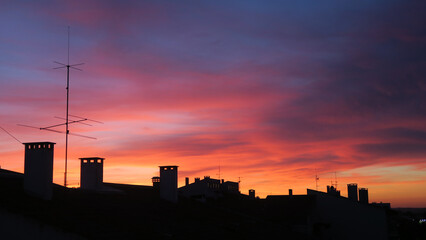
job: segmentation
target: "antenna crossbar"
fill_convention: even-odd
[[[91,119],[78,116],[69,114],[69,116],[82,119],[89,121],[95,122],[98,123],[103,124],[105,123],[95,120]]]
[[[68,69],[70,68],[81,71],[83,70],[75,67],[76,66],[83,65],[84,63],[73,64],[71,65],[66,65],[62,63],[55,61],[52,62],[56,63],[61,65],[63,66],[52,68],[55,69],[59,69],[66,68]]]
[[[80,124],[90,126],[94,126],[92,125],[87,123],[81,122],[83,121],[77,122],[77,121],[74,123],[79,123]],[[60,117],[55,116],[55,118],[61,119],[62,120],[66,120],[66,118]]]
[[[32,126],[22,124],[18,124],[16,125],[20,126],[42,130],[53,132],[59,133],[63,134],[67,132],[52,129],[48,128],[43,128]],[[84,135],[74,133],[70,133],[68,130],[68,134],[70,135],[92,139],[96,140],[97,138],[92,137]],[[63,125],[65,124],[60,124]]]
[[[54,127],[66,125],[67,123],[61,123],[63,124],[58,124],[42,128],[40,129],[42,130],[52,128]],[[68,125],[69,124],[76,123],[80,123],[84,121],[86,121],[86,119],[81,119],[83,120],[76,120],[68,122]]]

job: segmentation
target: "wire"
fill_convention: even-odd
[[[15,137],[7,131],[7,130],[0,126],[0,128],[4,131],[10,136],[20,143],[22,144],[22,142],[20,141]]]

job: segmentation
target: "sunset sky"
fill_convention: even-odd
[[[315,174],[319,176],[319,190],[324,191],[336,175],[342,195],[347,196],[346,184],[354,182],[369,189],[370,201],[392,202],[392,207],[426,207],[426,1],[340,1],[107,1],[99,0],[76,1],[5,1],[0,5],[0,125],[22,142],[43,141],[55,142],[54,183],[63,184],[65,135],[16,126],[22,124],[43,127],[64,122],[59,117],[65,117],[66,95],[66,69],[52,69],[59,66],[52,61],[67,62],[67,26],[70,26],[70,63],[83,63],[81,70],[70,72],[70,113],[101,121],[105,124],[71,125],[70,132],[98,138],[98,140],[69,136],[69,184],[79,186],[80,157],[105,157],[104,181],[149,185],[153,176],[158,175],[158,165],[179,165],[179,186],[183,186],[185,177],[220,177],[232,181],[241,180],[241,192],[247,194],[252,187],[261,198],[269,194],[287,194],[290,187],[297,194],[306,194],[306,188],[315,189]],[[0,168],[24,172],[24,147],[0,129]]]

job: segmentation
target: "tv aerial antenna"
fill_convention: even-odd
[[[69,58],[70,46],[70,28],[68,25],[68,36],[67,59],[67,64],[61,63],[62,62],[52,61],[61,66],[52,69],[60,69],[67,68],[67,78],[66,91],[67,95],[66,102],[66,118],[58,117],[54,117],[60,119],[65,120],[65,123],[57,124],[51,126],[45,127],[36,127],[27,125],[19,124],[17,125],[32,128],[59,133],[65,133],[66,138],[65,145],[65,161],[64,182],[64,187],[67,187],[67,171],[68,149],[68,135],[72,135],[96,140],[96,138],[88,136],[72,133],[69,132],[69,125],[71,124],[78,123],[91,126],[90,124],[85,123],[86,121],[104,124],[102,122],[74,115],[69,114],[69,78],[70,68],[76,70],[81,71],[83,70],[76,67],[84,64],[85,63],[70,64]],[[56,130],[51,128],[59,127],[65,125],[65,132]]]
[[[338,185],[337,176],[337,172],[334,172],[334,181],[331,181],[331,185],[335,187],[336,190]]]
[[[316,191],[318,191],[318,183],[319,179],[316,168],[315,170],[316,174],[315,175]]]

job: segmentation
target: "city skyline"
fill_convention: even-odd
[[[179,165],[179,186],[183,186],[185,177],[218,177],[220,165],[221,178],[233,181],[241,180],[241,192],[248,194],[248,189],[256,189],[256,195],[283,194],[291,187],[296,195],[305,193],[307,188],[315,189],[315,175],[319,176],[320,191],[324,191],[337,174],[338,188],[347,197],[346,184],[354,182],[369,189],[370,201],[391,202],[393,207],[426,207],[426,95],[424,3],[388,1],[342,3],[337,1],[327,4],[310,1],[299,3],[243,1],[231,1],[226,4],[195,2],[172,3],[168,2],[110,1],[88,1],[84,3],[48,1],[34,3],[9,1],[1,8],[0,69],[0,124],[22,142],[41,141],[55,142],[54,183],[63,184],[65,135],[18,127],[17,123],[43,127],[63,122],[54,116],[65,117],[66,91],[66,72],[51,69],[57,67],[52,61],[67,62],[67,26],[71,26],[70,63],[84,62],[83,71],[70,71],[70,114],[96,119],[106,124],[89,126],[72,124],[69,131],[98,138],[94,140],[70,136],[68,162],[70,186],[78,186],[80,157],[105,157],[104,181],[150,185],[151,177],[157,174],[159,165]],[[2,168],[23,172],[23,146],[2,131],[0,135],[0,164]]]

